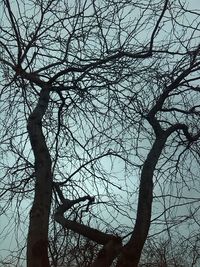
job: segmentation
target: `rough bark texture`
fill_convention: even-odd
[[[123,248],[116,267],[137,267],[140,259],[142,250],[147,237],[151,221],[151,215],[153,196],[153,174],[160,155],[165,144],[167,137],[164,133],[163,136],[156,139],[151,149],[143,166],[141,176],[138,205],[136,221],[133,233],[129,241]]]
[[[48,250],[48,232],[49,216],[51,203],[52,185],[51,164],[51,160],[50,156],[45,140],[42,130],[42,119],[46,111],[48,105],[49,99],[49,91],[47,87],[41,90],[39,99],[36,107],[30,115],[27,126],[30,140],[35,159],[35,194],[33,204],[30,213],[30,217],[27,248],[27,267],[49,267]]]

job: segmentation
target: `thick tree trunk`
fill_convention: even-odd
[[[151,221],[151,216],[153,196],[153,174],[157,163],[164,146],[167,139],[167,136],[164,132],[163,135],[156,139],[149,153],[145,162],[144,163],[141,175],[139,194],[138,205],[137,212],[136,221],[133,233],[129,241],[123,248],[116,267],[137,267],[140,259],[142,250],[147,237]]]
[[[116,237],[113,237],[107,244],[103,246],[103,247],[99,252],[97,257],[91,266],[92,267],[110,267],[114,260],[116,258],[120,251],[122,247],[122,243],[120,238]]]
[[[30,213],[30,217],[28,237],[27,246],[27,267],[50,267],[48,256],[48,230],[50,207],[51,205],[52,187],[51,160],[50,156],[45,140],[42,130],[42,119],[46,111],[48,105],[49,99],[49,91],[47,87],[41,90],[39,99],[36,107],[30,115],[29,118],[27,127],[31,144],[35,159],[35,194],[33,204]]]

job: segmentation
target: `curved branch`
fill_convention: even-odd
[[[188,126],[184,124],[180,123],[178,123],[174,125],[169,128],[166,132],[168,136],[172,133],[179,130],[182,130],[185,136],[189,142],[193,142],[197,141],[200,137],[200,131],[194,135],[191,134],[188,130]]]
[[[65,199],[59,185],[55,183],[55,187],[60,199],[63,204],[62,204],[57,208],[54,216],[55,220],[65,228],[69,229],[99,244],[103,245],[103,248],[99,252],[97,257],[93,263],[91,267],[109,267],[110,265],[119,253],[122,246],[122,241],[120,237],[109,234],[104,233],[98,230],[75,221],[69,220],[64,217],[64,213],[68,210],[74,205],[83,201],[88,200],[88,205],[94,201],[94,197],[87,196],[78,198],[79,199],[73,200]]]

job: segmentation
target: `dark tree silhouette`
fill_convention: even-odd
[[[198,239],[191,236],[190,235],[189,242],[185,242],[184,237],[179,233],[176,233],[180,235],[175,238],[174,236],[174,240],[164,237],[160,237],[158,241],[156,238],[150,239],[152,238],[148,239],[144,247],[141,262],[139,265],[141,267],[158,267],[156,266],[165,267],[189,267],[198,266],[198,261],[200,256],[198,251],[196,251],[196,246],[199,241],[199,237]]]
[[[6,215],[11,211],[18,226],[22,220],[25,225],[28,220],[22,218],[24,205],[31,205],[26,249],[27,253],[27,267],[40,267],[59,266],[58,256],[60,249],[64,245],[61,241],[69,231],[75,232],[77,238],[83,237],[101,246],[95,258],[91,256],[91,267],[109,266],[113,263],[117,267],[137,267],[149,232],[150,226],[155,235],[165,231],[169,234],[174,228],[189,223],[195,232],[198,226],[199,198],[199,117],[200,111],[199,92],[200,48],[199,39],[199,11],[193,9],[189,2],[162,0],[127,1],[103,0],[68,1],[42,0],[14,1],[2,0],[0,49],[1,75],[1,192],[1,214]]]

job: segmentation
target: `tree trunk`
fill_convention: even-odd
[[[116,258],[120,251],[122,247],[122,243],[121,239],[117,237],[113,237],[107,244],[103,246],[103,247],[99,252],[97,257],[91,266],[92,267],[110,267],[114,260]]]
[[[149,229],[151,222],[151,215],[153,196],[153,174],[157,163],[163,148],[167,139],[167,134],[163,133],[160,137],[156,139],[149,153],[145,162],[144,163],[141,175],[139,194],[137,213],[135,226],[131,237],[127,244],[123,248],[116,267],[137,267],[140,259],[142,250],[148,234]]]
[[[29,117],[27,127],[31,144],[35,159],[35,194],[33,204],[30,213],[29,230],[28,234],[27,249],[27,267],[49,267],[48,248],[48,227],[52,193],[52,183],[51,164],[51,160],[50,156],[45,140],[42,130],[42,119],[45,113],[48,106],[49,98],[49,92],[48,88],[43,88],[40,93],[40,96],[37,105]]]

